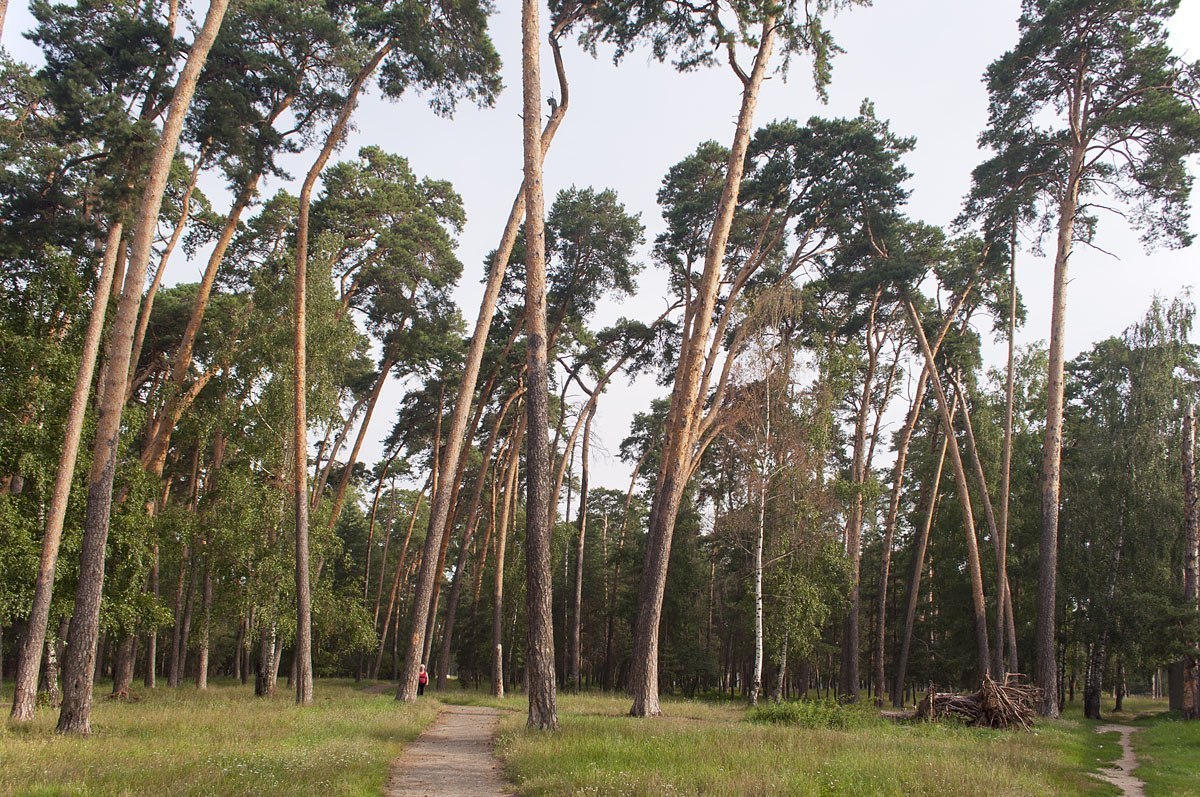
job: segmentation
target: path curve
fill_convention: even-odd
[[[1131,744],[1131,735],[1142,729],[1124,725],[1109,724],[1095,727],[1095,732],[1100,733],[1114,732],[1120,734],[1120,743],[1123,752],[1119,760],[1110,768],[1106,768],[1096,773],[1098,777],[1119,788],[1125,797],[1145,797],[1144,783],[1132,773],[1139,766]]]
[[[493,740],[500,715],[498,709],[476,706],[447,706],[432,725],[404,749],[403,753],[392,763],[384,792],[385,797],[504,797],[512,794],[501,773],[500,765],[493,753]]]

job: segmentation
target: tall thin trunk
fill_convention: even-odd
[[[902,707],[905,689],[907,668],[911,646],[913,628],[920,595],[920,588],[928,540],[938,501],[941,479],[950,437],[942,433],[941,444],[932,480],[921,487],[924,493],[924,519],[913,544],[913,565],[910,578],[906,603],[905,622],[895,669],[895,682],[892,694],[893,707]],[[936,447],[937,434],[936,426],[933,434]]]
[[[468,553],[473,540],[483,491],[500,428],[513,402],[524,393],[524,388],[519,388],[508,397],[494,421],[482,453],[482,458],[471,496],[468,517],[464,527],[447,604],[442,637],[442,645],[437,667],[436,687],[440,691],[446,689],[454,633]]]
[[[103,257],[87,328],[84,334],[83,350],[69,406],[63,443],[47,513],[37,577],[34,586],[34,595],[25,637],[18,651],[13,704],[10,717],[13,721],[24,722],[32,720],[35,712],[39,670],[45,645],[57,561],[66,511],[94,372],[123,228],[121,222],[112,225],[107,236]]]
[[[613,687],[612,649],[615,620],[617,591],[620,584],[621,560],[626,532],[628,527],[634,489],[642,468],[651,450],[648,446],[635,465],[630,480],[624,504],[621,524],[618,531],[611,584],[608,593],[609,598],[606,611],[604,669],[604,688],[610,691]]]
[[[546,328],[546,279],[543,180],[543,152],[538,126],[542,101],[540,70],[539,3],[535,0],[522,0],[522,58],[524,183],[526,206],[525,240],[526,244],[525,321],[527,344],[527,446],[526,523],[527,637],[526,670],[528,701],[527,727],[542,730],[555,730],[557,725],[552,594],[548,417],[548,374]]]
[[[993,651],[992,666],[998,678],[1002,680],[1005,666],[1004,648],[1007,628],[1007,620],[1013,616],[1006,605],[1006,598],[1010,591],[1003,563],[1005,559],[998,522],[993,512],[991,499],[974,435],[969,409],[969,401],[962,384],[956,381],[955,387],[962,399],[959,405],[968,452],[985,511],[985,516],[993,543],[993,550],[997,568],[997,601],[996,620],[997,634]]]
[[[127,393],[127,401],[135,387],[136,368],[140,359],[157,291],[161,285],[167,264],[189,221],[192,198],[200,170],[206,160],[207,146],[202,148],[194,163],[185,192],[182,198],[180,216],[161,256],[151,284],[147,290],[141,306],[131,351],[129,382]]]
[[[998,548],[1000,557],[998,567],[1004,589],[1003,601],[1006,616],[1002,626],[1000,618],[997,618],[996,633],[1000,635],[1002,627],[1008,635],[1006,642],[1008,672],[1019,672],[1019,661],[1016,643],[1014,610],[1007,568],[1009,506],[1011,489],[1011,470],[1015,384],[1015,333],[1017,306],[1017,290],[1015,278],[1016,260],[1016,218],[1011,223],[1010,237],[1009,314],[1006,378],[1006,397],[999,492],[999,505],[998,529],[1000,537]]]
[[[88,500],[75,605],[64,663],[64,697],[58,725],[59,732],[89,734],[92,684],[104,573],[104,562],[123,409],[134,329],[166,182],[188,108],[202,68],[223,20],[229,0],[213,0],[175,87],[168,115],[149,170],[138,213],[130,260],[107,351],[106,398],[100,408],[93,451],[93,463],[88,480]]]
[[[156,688],[157,643],[158,637],[158,627],[152,627],[147,635],[146,658],[146,668],[144,676],[144,686],[149,689]],[[159,545],[155,541],[152,551],[151,569],[149,576],[149,591],[156,604],[160,594]]]
[[[1189,401],[1184,420],[1182,455],[1185,507],[1184,599],[1187,606],[1200,611],[1200,523],[1198,519],[1197,490],[1195,474],[1196,416],[1194,407]],[[1192,639],[1189,646],[1191,650],[1185,658],[1183,669],[1182,712],[1185,719],[1194,720],[1200,718],[1200,645],[1198,640]]]
[[[584,570],[584,560],[588,513],[589,467],[591,425],[594,415],[594,406],[588,412],[583,434],[580,497],[574,589],[573,623],[571,645],[570,680],[576,693],[580,691],[581,630],[582,614],[582,585]]]
[[[208,683],[207,679],[210,649],[210,625],[213,596],[211,554],[206,545],[202,581],[202,614],[196,678],[196,685],[198,690],[206,690]]]
[[[630,682],[633,700],[630,712],[632,716],[659,716],[662,712],[659,701],[658,666],[659,633],[670,551],[676,516],[691,472],[695,427],[694,420],[704,396],[697,395],[703,364],[703,351],[708,341],[725,258],[725,253],[739,194],[755,109],[774,45],[776,29],[774,16],[768,16],[763,22],[759,44],[750,76],[744,80],[742,100],[716,217],[708,238],[704,266],[696,295],[685,312],[691,328],[681,351],[662,446],[660,469],[651,509],[645,561],[639,588],[639,608],[635,627]]]
[[[335,527],[341,511],[352,475],[353,468],[356,463],[369,428],[375,407],[395,361],[389,356],[384,358],[379,374],[366,405],[365,413],[353,446],[337,485],[334,497],[334,502],[327,525],[330,530]]]
[[[1080,122],[1083,88],[1079,88],[1073,95],[1070,108],[1071,126],[1071,141],[1069,173],[1060,202],[1053,286],[1052,315],[1048,349],[1047,412],[1042,468],[1042,526],[1039,547],[1039,568],[1035,648],[1036,660],[1034,682],[1044,690],[1039,712],[1043,717],[1058,717],[1056,638],[1058,528],[1064,396],[1065,346],[1065,322],[1068,263],[1071,251],[1086,149]]]
[[[432,483],[432,474],[418,496],[411,513],[405,538],[395,571],[387,611],[372,672],[372,678],[376,677],[381,666],[385,644],[390,626],[393,622],[393,608],[396,608],[398,618],[399,606],[396,600],[400,583],[405,573],[405,563],[411,537],[421,503],[426,491]],[[378,608],[381,602],[377,596],[376,607],[377,611],[374,623],[378,621]],[[393,638],[393,645],[397,645],[396,638],[400,630],[396,627]]]
[[[441,456],[441,466],[445,472],[453,473],[457,469],[485,347],[509,258],[525,213],[526,189],[524,181],[514,201],[499,245],[492,260],[487,283],[461,376],[444,450]],[[440,483],[433,491],[430,504],[429,532],[426,539],[421,569],[418,575],[410,617],[410,632],[396,699],[409,702],[415,701],[420,656],[425,646],[425,626],[432,600],[435,578],[434,561],[450,511],[451,487]],[[543,129],[540,140],[541,152],[547,151],[569,105],[569,93],[555,29],[550,40],[560,87],[560,101]],[[540,106],[531,118],[539,119]]]
[[[977,650],[977,665],[980,679],[989,672],[991,663],[982,576],[973,512],[966,473],[958,446],[956,442],[948,447],[955,476],[963,517],[964,533],[966,541],[967,563],[970,578]],[[905,304],[913,330],[925,358],[926,367],[937,401],[944,432],[948,438],[955,438],[953,419],[937,368],[937,364],[926,337],[916,308],[911,300],[906,300]]]
[[[918,421],[927,385],[928,370],[922,369],[918,378],[909,412],[896,444],[897,453],[892,473],[892,487],[887,516],[885,520],[880,573],[878,584],[878,603],[876,619],[874,661],[874,688],[876,705],[881,707],[885,688],[885,659],[887,604],[887,592],[895,527],[897,522],[907,455],[912,436]]]
[[[866,345],[867,363],[856,419],[851,472],[851,485],[855,490],[845,532],[845,551],[850,564],[850,585],[848,605],[843,625],[839,674],[839,691],[842,699],[848,702],[858,702],[860,684],[859,680],[862,530],[864,519],[864,501],[862,493],[870,467],[866,462],[867,428],[880,346],[875,344],[878,305],[883,289],[877,289],[871,303],[864,332]]]
[[[294,658],[296,673],[295,685],[297,705],[310,705],[313,700],[313,682],[311,648],[311,602],[309,560],[309,509],[307,475],[307,378],[306,335],[308,235],[311,200],[316,181],[348,127],[362,89],[381,62],[395,48],[396,40],[389,38],[357,73],[348,90],[345,101],[303,183],[299,194],[296,237],[296,256],[294,272],[294,420],[292,445],[294,454],[292,489],[294,498],[296,554],[295,566],[297,623]]]
[[[401,451],[398,447],[386,462],[379,477],[369,513],[363,587],[363,608],[369,607],[369,589],[371,578],[372,549],[379,502],[389,469]],[[381,595],[384,572],[395,520],[395,478],[392,479],[392,499],[389,503],[389,511],[383,547],[381,554],[379,585],[377,595]],[[377,597],[373,627],[377,629],[377,621],[379,606],[379,597]]]
[[[518,423],[513,443],[510,447],[503,502],[497,529],[497,548],[495,566],[492,639],[492,694],[497,697],[503,697],[505,692],[503,633],[503,607],[505,556],[508,524],[515,508],[522,440],[526,421],[522,418]]]

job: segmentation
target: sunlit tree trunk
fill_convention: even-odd
[[[64,697],[58,725],[59,732],[85,734],[90,733],[90,711],[106,547],[122,415],[135,325],[165,187],[184,121],[200,73],[224,17],[229,0],[212,0],[202,27],[193,44],[174,91],[166,121],[147,176],[137,219],[130,259],[107,350],[106,399],[100,407],[93,450],[93,462],[88,481],[88,503],[80,562],[80,573],[64,666]]]
[[[504,668],[503,626],[505,556],[508,525],[513,514],[516,501],[521,448],[525,422],[523,417],[518,423],[513,442],[509,451],[509,461],[502,507],[498,523],[496,544],[497,548],[495,566],[492,636],[492,695],[503,698],[505,689]]]
[[[546,279],[542,148],[538,125],[541,106],[539,3],[534,0],[522,0],[522,56],[524,187],[526,200],[525,231],[526,250],[525,321],[527,348],[526,528],[527,630],[526,674],[528,699],[527,727],[550,731],[557,728],[556,692],[553,635],[549,464],[548,413],[548,374],[546,328]]]
[[[94,372],[123,228],[118,221],[110,227],[104,249],[102,262],[83,343],[83,350],[69,406],[63,443],[47,513],[37,577],[35,581],[33,602],[28,619],[26,635],[18,650],[11,720],[25,722],[33,719],[36,703],[39,670],[46,642],[50,607],[63,526]]]
[[[487,283],[461,376],[440,466],[444,472],[452,473],[457,470],[486,343],[508,263],[526,208],[526,188],[524,181],[514,201],[499,244],[491,262]],[[411,702],[416,700],[418,667],[421,663],[420,656],[425,647],[425,630],[437,574],[434,567],[447,519],[450,515],[452,485],[440,484],[431,493],[430,516],[421,569],[418,574],[410,617],[410,632],[396,699]],[[548,150],[569,104],[569,93],[556,36],[552,32],[551,43],[559,82],[561,98],[541,134],[540,142],[542,155]],[[540,105],[532,119],[540,119]]]
[[[661,452],[661,464],[651,508],[645,560],[639,588],[639,608],[635,625],[629,687],[633,698],[630,715],[642,717],[661,715],[658,678],[659,632],[673,530],[684,491],[692,470],[697,418],[704,396],[697,395],[714,311],[721,282],[725,253],[739,194],[755,109],[775,41],[775,17],[769,16],[764,20],[752,71],[743,84],[743,96],[715,220],[708,239],[703,270],[692,304],[686,309],[685,328],[689,331],[680,351]]]

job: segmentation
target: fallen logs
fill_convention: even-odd
[[[940,720],[949,719],[973,726],[1006,729],[1017,727],[1030,731],[1036,714],[1034,706],[1041,696],[1041,689],[1021,680],[1023,676],[1008,673],[1004,684],[998,683],[985,674],[980,690],[969,694],[940,693],[931,688],[918,706],[915,718],[930,720]]]

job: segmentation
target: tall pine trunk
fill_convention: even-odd
[[[503,633],[504,578],[507,531],[515,507],[520,461],[520,455],[525,422],[524,417],[519,422],[510,450],[505,491],[497,531],[493,610],[492,643],[493,654],[492,665],[492,695],[503,698],[505,690]]]
[[[978,676],[981,680],[990,670],[990,655],[986,609],[983,588],[982,573],[973,513],[966,473],[955,437],[953,418],[937,369],[936,361],[924,332],[918,312],[911,300],[906,300],[905,304],[913,330],[925,359],[925,366],[929,373],[929,380],[934,391],[945,435],[953,442],[948,448],[955,477],[962,513],[975,628]]]
[[[588,411],[583,433],[580,499],[576,552],[574,590],[573,621],[571,643],[570,679],[573,689],[576,693],[580,692],[582,600],[582,586],[584,571],[584,560],[588,513],[589,468],[591,424],[594,416],[594,407]]]
[[[37,577],[34,586],[34,597],[28,620],[26,635],[18,651],[11,719],[18,722],[33,720],[36,704],[39,669],[46,644],[48,622],[58,555],[69,496],[94,372],[121,240],[123,225],[118,221],[111,226],[107,236],[93,303],[84,337],[82,354],[69,406],[63,443],[47,513]]]
[[[1046,717],[1058,717],[1056,641],[1058,527],[1064,397],[1065,347],[1065,322],[1068,263],[1071,251],[1086,149],[1079,124],[1081,109],[1080,95],[1075,93],[1071,107],[1071,145],[1069,174],[1060,203],[1053,286],[1052,314],[1048,353],[1047,414],[1043,453],[1041,484],[1042,501],[1035,643],[1035,683],[1044,690],[1038,713]]]
[[[897,656],[892,701],[894,707],[898,708],[903,705],[908,663],[913,631],[928,540],[938,501],[941,479],[946,456],[949,437],[942,433],[940,452],[937,457],[933,479],[922,486],[924,518],[913,544],[913,563],[907,595],[904,627],[901,638],[901,646]],[[937,426],[934,427],[933,438],[935,448],[937,439]]]
[[[229,0],[212,0],[202,27],[190,51],[175,88],[164,127],[150,167],[139,208],[130,259],[123,290],[109,338],[104,401],[100,407],[93,449],[93,463],[88,479],[88,499],[74,614],[68,633],[68,644],[64,664],[64,697],[58,725],[59,732],[89,734],[92,687],[104,571],[104,563],[123,408],[136,321],[165,187],[184,121],[200,73],[223,19]]]
[[[525,321],[527,344],[527,449],[526,521],[527,637],[526,670],[528,701],[527,727],[542,730],[555,730],[557,725],[552,602],[551,540],[549,491],[548,378],[546,327],[546,280],[543,178],[543,154],[538,126],[541,106],[539,3],[535,0],[522,0],[522,70],[526,264]]]
[[[775,18],[765,18],[751,74],[744,82],[742,100],[715,220],[709,235],[703,272],[691,305],[686,310],[685,329],[690,330],[680,353],[664,434],[660,469],[652,501],[645,560],[639,587],[639,608],[635,625],[629,687],[633,698],[630,715],[643,717],[661,715],[658,678],[659,633],[670,551],[676,516],[691,472],[696,417],[704,397],[697,395],[714,310],[720,286],[727,244],[737,203],[758,98],[774,45]]]
[[[448,433],[438,466],[444,473],[454,473],[457,469],[484,352],[509,259],[526,210],[526,186],[523,182],[514,201],[498,246],[492,260],[487,282],[456,395]],[[411,702],[416,699],[418,669],[425,646],[425,630],[437,574],[435,568],[437,553],[451,508],[452,484],[438,483],[431,493],[429,522],[421,568],[418,574],[410,617],[410,632],[396,699]],[[552,31],[551,42],[562,97],[540,135],[540,151],[543,156],[550,146],[569,104],[569,93],[556,35]],[[540,119],[540,105],[531,119]]]

